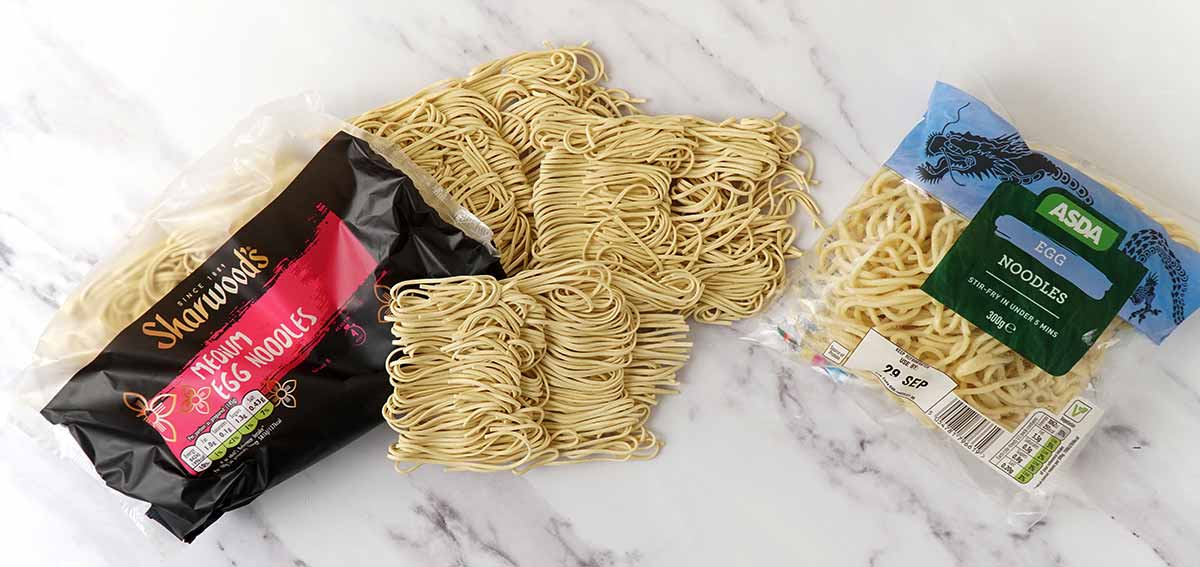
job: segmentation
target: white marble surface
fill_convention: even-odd
[[[54,308],[176,171],[209,147],[239,118],[261,102],[309,89],[320,91],[333,111],[349,116],[499,56],[553,42],[592,40],[608,61],[612,82],[650,99],[649,110],[721,116],[787,113],[804,123],[822,183],[816,195],[828,212],[837,211],[919,117],[932,80],[970,70],[983,79],[1028,136],[1074,150],[1155,195],[1200,208],[1193,182],[1200,135],[1197,10],[1195,3],[1078,2],[1008,2],[968,7],[962,2],[672,2],[570,3],[442,2],[372,2],[78,3],[0,1],[0,307],[0,382],[15,379]],[[390,433],[381,428],[219,522],[190,547],[175,552],[171,565],[708,565],[1200,565],[1200,456],[1200,377],[1179,340],[1120,379],[1144,385],[1125,390],[1046,519],[1027,533],[1013,533],[995,502],[977,499],[970,484],[939,477],[939,467],[912,452],[903,439],[873,421],[830,382],[809,370],[786,368],[724,328],[695,328],[696,354],[683,375],[684,392],[663,403],[652,424],[670,443],[653,462],[553,468],[524,476],[449,474],[430,468],[399,477],[382,456]],[[0,434],[0,563],[8,565],[158,565],[100,486],[77,471],[42,456],[10,428]]]

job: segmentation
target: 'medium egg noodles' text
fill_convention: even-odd
[[[224,399],[230,399],[230,394],[240,391],[241,385],[253,377],[251,370],[263,368],[276,359],[302,347],[307,342],[300,340],[311,331],[318,318],[298,308],[267,336],[257,341],[252,339],[243,332],[237,332],[220,343],[211,346],[197,356],[189,368],[193,375],[208,381],[212,391]]]

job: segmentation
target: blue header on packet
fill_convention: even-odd
[[[1079,202],[1090,207],[1126,231],[1119,248],[1147,268],[1147,274],[1120,312],[1121,317],[1155,342],[1161,342],[1200,305],[1200,282],[1190,282],[1189,274],[1200,273],[1200,253],[1170,239],[1164,227],[1135,206],[1070,165],[1050,155],[1031,150],[1015,128],[978,99],[950,85],[939,82],[934,86],[924,118],[910,131],[885,165],[971,219],[1001,182],[1016,183],[1039,195],[1051,188],[1061,188]]]

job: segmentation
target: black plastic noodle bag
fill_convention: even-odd
[[[408,279],[473,274],[503,275],[487,228],[393,146],[320,111],[315,97],[307,96],[267,105],[239,125],[226,141],[182,174],[132,232],[128,243],[111,259],[99,266],[64,304],[39,341],[33,365],[20,385],[21,400],[53,424],[64,425],[107,485],[150,506],[146,514],[183,541],[191,541],[225,512],[246,504],[268,489],[341,447],[382,421],[380,410],[391,390],[384,364],[392,348],[390,330],[380,321],[375,289]]]

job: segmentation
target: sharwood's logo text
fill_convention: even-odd
[[[161,313],[155,313],[153,320],[142,323],[142,331],[144,335],[160,339],[157,343],[158,349],[170,349],[186,334],[194,331],[208,321],[229,301],[229,296],[238,294],[239,290],[251,280],[260,275],[269,264],[269,259],[254,248],[242,247],[233,251],[238,263],[228,270],[227,274],[210,276],[211,285],[205,290],[190,305],[186,305],[180,313],[168,321]]]

